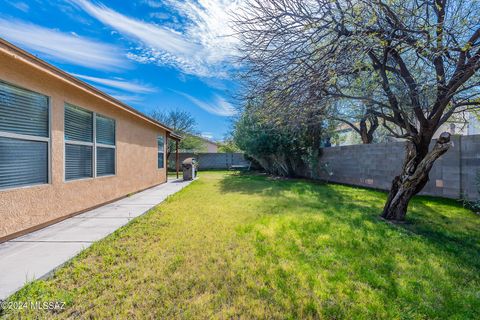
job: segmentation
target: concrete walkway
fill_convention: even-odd
[[[0,244],[0,300],[4,299],[18,290],[30,281],[41,278],[47,275],[96,241],[100,240],[163,201],[169,196],[177,192],[190,183],[191,181],[171,180],[166,183],[112,203],[84,213],[37,231],[4,243]]]

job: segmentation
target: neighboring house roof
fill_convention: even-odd
[[[21,59],[32,66],[58,78],[83,90],[89,93],[97,96],[125,111],[141,119],[167,131],[169,136],[173,139],[180,140],[182,137],[174,133],[172,129],[128,105],[79,79],[37,57],[1,38],[0,39],[0,50],[18,59]]]

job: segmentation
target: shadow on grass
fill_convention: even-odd
[[[480,228],[479,218],[475,214],[460,208],[459,204],[453,200],[447,199],[436,199],[432,197],[419,197],[413,200],[413,206],[409,213],[409,224],[400,227],[428,241],[436,247],[445,251],[457,257],[463,261],[467,261],[480,271],[480,244],[479,239],[480,233],[479,226]],[[459,209],[463,212],[458,215],[447,216],[440,212],[433,210],[431,206],[426,206],[426,202],[440,205],[449,206],[452,210]]]
[[[280,292],[283,298],[292,301],[299,301],[308,290],[302,282],[305,278],[311,288],[318,286],[319,272],[323,275],[321,286],[328,293],[331,304],[317,308],[325,318],[348,318],[338,306],[350,303],[353,309],[358,305],[358,299],[367,299],[369,304],[384,307],[386,302],[395,300],[398,305],[415,306],[417,312],[427,318],[443,318],[448,317],[473,318],[480,303],[473,293],[480,280],[480,219],[458,205],[455,201],[428,197],[416,197],[411,203],[407,223],[398,225],[391,224],[379,218],[387,193],[356,187],[319,183],[303,180],[273,179],[266,176],[246,174],[226,175],[220,182],[220,192],[262,197],[257,206],[261,214],[259,219],[251,224],[245,232],[253,235],[256,253],[264,263],[264,267],[260,272],[267,278],[273,279],[267,296],[273,296]],[[356,288],[351,296],[342,295],[352,287]],[[391,313],[384,318],[395,318],[399,315]],[[290,267],[301,271],[289,274]],[[301,317],[294,308],[292,317]],[[387,307],[386,312],[396,312]],[[417,300],[422,295],[422,301]]]
[[[270,199],[263,205],[272,209],[264,211],[272,215],[277,215],[307,212],[317,212],[327,216],[355,231],[360,236],[366,239],[371,238],[376,239],[368,244],[380,251],[383,247],[379,245],[391,230],[402,230],[419,237],[437,249],[453,257],[459,261],[480,270],[480,218],[465,210],[453,200],[422,196],[417,197],[412,201],[407,218],[407,224],[393,225],[378,218],[386,198],[386,193],[363,188],[321,183],[294,179],[274,179],[265,175],[242,173],[225,176],[220,183],[222,193],[237,193],[251,195],[261,195]],[[302,225],[298,232],[302,229],[313,231],[314,235],[326,230],[323,226],[315,226],[311,220],[309,225]],[[445,210],[455,210],[459,213],[446,215],[436,209],[441,207]]]

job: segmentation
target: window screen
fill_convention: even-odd
[[[32,141],[0,137],[0,188],[8,188],[10,187],[48,183],[48,142]]]
[[[67,105],[65,107],[65,140],[74,141],[89,142],[93,142],[93,113],[73,106]]]
[[[70,180],[93,177],[93,113],[77,107],[65,104],[65,179]]]
[[[115,145],[115,121],[100,115],[96,115],[96,139],[97,144]]]
[[[97,154],[96,160],[97,162],[97,176],[114,175],[115,173],[115,120],[100,115],[96,115],[96,134]]]
[[[49,106],[48,97],[40,94],[13,86],[0,81],[0,189],[14,187],[48,183],[49,161]]]
[[[65,150],[65,176],[66,180],[80,179],[82,178],[93,177],[93,146],[67,144]]]
[[[97,147],[97,176],[114,175],[115,173],[115,149],[113,148]]]

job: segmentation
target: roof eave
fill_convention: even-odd
[[[180,141],[184,138],[183,137],[179,135],[174,133],[175,132],[169,132],[168,136],[174,140]]]
[[[43,71],[48,72],[62,80],[70,83],[88,92],[88,93],[96,95],[110,103],[115,105],[121,109],[138,117],[145,121],[157,126],[173,134],[173,129],[155,120],[141,112],[126,104],[109,95],[81,80],[54,66],[38,58],[24,50],[10,43],[2,38],[0,38],[0,49],[4,49],[7,54],[16,54],[32,65]]]

